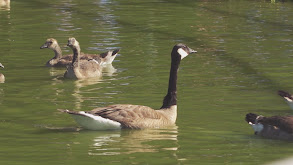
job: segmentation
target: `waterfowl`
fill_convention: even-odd
[[[56,39],[52,38],[50,38],[46,40],[46,42],[39,48],[41,49],[48,48],[54,51],[55,55],[55,56],[46,63],[46,66],[51,67],[65,67],[71,64],[73,59],[73,55],[71,54],[63,56],[62,57],[62,52],[60,47]],[[100,63],[101,65],[106,64],[111,64],[117,55],[117,54],[120,50],[121,49],[118,49],[114,50],[108,51],[99,55],[100,54],[87,54],[81,53],[80,59],[83,60],[87,60],[94,59]]]
[[[293,110],[293,96],[289,93],[281,90],[277,92],[279,93],[278,94],[285,99],[285,100],[292,110]]]
[[[155,110],[147,106],[126,104],[118,104],[100,108],[96,108],[90,111],[83,111],[59,110],[71,115],[79,125],[86,129],[95,130],[126,129],[124,128],[134,129],[155,128],[162,127],[170,125],[174,125],[177,117],[177,73],[179,66],[181,60],[190,54],[197,52],[183,44],[176,44],[173,48],[171,55],[171,64],[169,80],[168,91],[166,95],[163,100],[163,104],[159,110]]]
[[[76,39],[72,37],[73,38],[69,38],[67,46],[69,46],[73,51],[73,58],[72,62],[67,68],[67,70],[64,75],[65,78],[82,79],[87,78],[100,77],[102,74],[102,68],[99,63],[99,62],[94,59],[86,60],[80,60],[80,47],[79,43]]]
[[[5,77],[1,72],[0,74],[0,83],[6,82],[5,81]],[[4,68],[4,64],[3,66],[0,62],[0,67]]]
[[[0,0],[0,8],[2,6],[6,7],[10,7],[10,0]]]
[[[248,113],[246,116],[245,120],[251,125],[255,132],[255,135],[259,135],[266,138],[276,139],[283,140],[293,140],[293,116],[278,116],[266,117],[252,113]]]

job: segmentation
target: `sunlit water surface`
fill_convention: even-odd
[[[293,143],[266,139],[255,136],[251,128],[244,120],[245,114],[251,112],[267,115],[288,115],[293,113],[282,99],[277,94],[277,90],[281,89],[293,92],[292,64],[293,60],[292,28],[293,24],[293,2],[236,0],[228,1],[132,1],[53,0],[49,1],[33,0],[12,0],[10,5],[0,6],[0,62],[6,67],[0,71],[6,75],[6,82],[0,85],[0,164],[7,164],[169,164],[262,164],[293,156]],[[170,53],[173,45],[181,41],[199,52],[186,57],[181,63],[178,78],[178,115],[176,126],[158,129],[110,131],[88,131],[80,129],[70,116],[59,113],[57,109],[87,110],[112,104],[124,103],[145,105],[155,108],[159,108],[166,93],[170,63]],[[89,53],[100,53],[110,49],[122,49],[113,64],[106,68],[102,80],[63,80],[64,69],[47,68],[43,65],[54,55],[51,50],[38,49],[48,38],[56,38],[61,46],[64,54],[72,52],[66,45],[67,39],[73,36],[80,42],[82,51]]]

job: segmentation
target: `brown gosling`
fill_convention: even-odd
[[[72,62],[67,68],[67,70],[64,75],[65,78],[78,79],[83,79],[97,77],[101,77],[102,75],[102,68],[98,61],[94,60],[96,59],[84,60],[80,60],[80,47],[79,43],[76,39],[72,37],[73,38],[69,38],[67,46],[69,46],[73,51],[73,58]]]
[[[62,56],[62,52],[60,47],[56,39],[52,38],[50,38],[46,40],[46,42],[39,48],[42,49],[47,48],[53,50],[55,54],[55,56],[46,63],[46,66],[51,67],[65,67],[71,64],[73,59],[73,54],[66,55]],[[117,55],[117,54],[120,50],[119,49],[115,49],[115,50],[108,51],[101,54],[87,54],[81,53],[80,59],[83,60],[87,60],[94,59],[99,62],[100,65],[109,64],[111,64]]]

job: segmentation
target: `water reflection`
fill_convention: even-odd
[[[83,102],[89,100],[98,100],[99,95],[95,94],[99,92],[102,87],[97,84],[102,83],[107,83],[106,80],[103,80],[104,78],[109,77],[115,77],[116,75],[117,69],[114,68],[112,64],[107,64],[109,65],[103,65],[102,69],[103,77],[101,78],[94,78],[84,79],[74,80],[70,80],[63,78],[63,73],[64,75],[65,69],[63,68],[49,68],[49,75],[53,77],[52,80],[52,86],[55,86],[55,94],[56,96],[63,95],[66,90],[64,90],[64,85],[69,86],[74,85],[74,87],[71,96],[75,97],[74,98],[74,109],[77,110],[81,110]],[[110,78],[111,80],[115,80],[115,78]]]
[[[50,67],[49,72],[50,76],[55,77],[60,77],[58,78],[63,77],[64,74],[66,70],[63,68],[58,68]],[[55,81],[55,78],[54,79]]]
[[[2,105],[3,99],[5,96],[4,89],[0,88],[0,105]],[[0,83],[0,85],[1,85],[1,84]]]
[[[72,7],[76,5],[70,0],[64,0],[66,1],[61,1],[60,4],[53,6],[60,12],[56,12],[56,18],[60,18],[56,20],[56,21],[60,22],[60,26],[58,26],[57,30],[64,31],[73,31],[78,29],[79,28],[75,28],[74,24],[72,22],[73,17],[72,14]]]
[[[178,145],[177,138],[178,134],[177,125],[169,128],[163,129],[156,129],[134,130],[126,130],[110,132],[98,132],[100,133],[88,132],[83,131],[78,134],[77,139],[83,140],[77,143],[81,144],[84,143],[84,138],[89,137],[88,141],[90,142],[87,152],[88,152],[88,155],[109,155],[130,154],[140,152],[158,152],[161,150],[178,151]],[[162,143],[158,143],[159,140]]]
[[[112,64],[106,64],[108,65],[104,65],[102,69],[103,73],[103,75],[109,76],[109,77],[113,76],[113,75],[117,70],[117,68],[116,70]]]
[[[98,10],[94,9],[95,12],[97,16],[96,18],[92,20],[93,22],[93,27],[91,27],[91,32],[92,30],[93,36],[90,41],[90,42],[95,45],[94,47],[90,47],[89,49],[96,50],[100,50],[100,48],[106,46],[109,50],[118,48],[117,45],[121,43],[117,37],[119,36],[118,28],[120,28],[118,23],[116,20],[117,16],[113,15],[114,11],[113,6],[112,8],[114,2],[110,0],[104,0],[102,1],[96,1],[89,5],[95,6],[99,9]]]
[[[74,102],[75,108],[73,109],[80,110],[82,105],[82,104],[85,100],[96,99],[96,97],[92,97],[84,96],[85,93],[92,93],[95,91],[99,90],[100,88],[97,84],[102,82],[102,79],[98,77],[97,78],[93,78],[74,80],[70,80],[66,79],[63,77],[65,70],[64,68],[55,68],[53,67],[49,69],[49,75],[53,77],[52,80],[52,86],[55,86],[54,90],[56,96],[63,95],[65,91],[64,89],[64,85],[67,84],[66,86],[71,86],[72,83],[74,86],[71,96],[75,97],[74,98]],[[92,85],[97,85],[89,88],[85,88]]]
[[[75,83],[74,81],[75,88],[72,95],[75,97],[75,102],[74,100],[75,105],[75,109],[77,110],[81,110],[82,104],[85,100],[93,99],[97,99],[94,97],[87,97],[83,96],[83,93],[89,92],[97,90],[99,90],[100,87],[93,87],[88,90],[90,91],[82,90],[81,89],[81,88],[92,85],[97,85],[95,84],[101,83],[101,78],[92,78],[88,79],[75,80]]]
[[[165,151],[170,155],[169,157],[178,160],[177,152],[179,147],[178,142],[178,126],[173,126],[160,129],[129,130],[107,131],[89,131],[81,129],[77,127],[58,127],[40,126],[41,130],[36,133],[41,134],[46,134],[51,133],[62,132],[67,135],[70,133],[70,139],[60,139],[59,138],[60,142],[64,141],[68,147],[68,152],[75,153],[86,154],[90,156],[117,155],[126,155],[138,153],[155,153]]]

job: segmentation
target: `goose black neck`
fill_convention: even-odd
[[[167,95],[164,97],[163,104],[161,108],[168,108],[172,106],[173,105],[177,105],[177,74],[179,66],[181,60],[179,56],[178,55],[177,51],[172,51],[172,53],[171,58],[172,58],[170,71],[169,82]],[[175,52],[176,54],[176,55],[174,54]]]
[[[62,52],[60,47],[58,46],[56,46],[54,50],[53,50],[55,54],[55,57],[53,58],[58,59],[62,58]]]
[[[72,63],[73,65],[76,61],[78,63],[79,62],[80,54],[80,48],[78,47],[74,47],[72,48],[73,52],[73,58]]]

